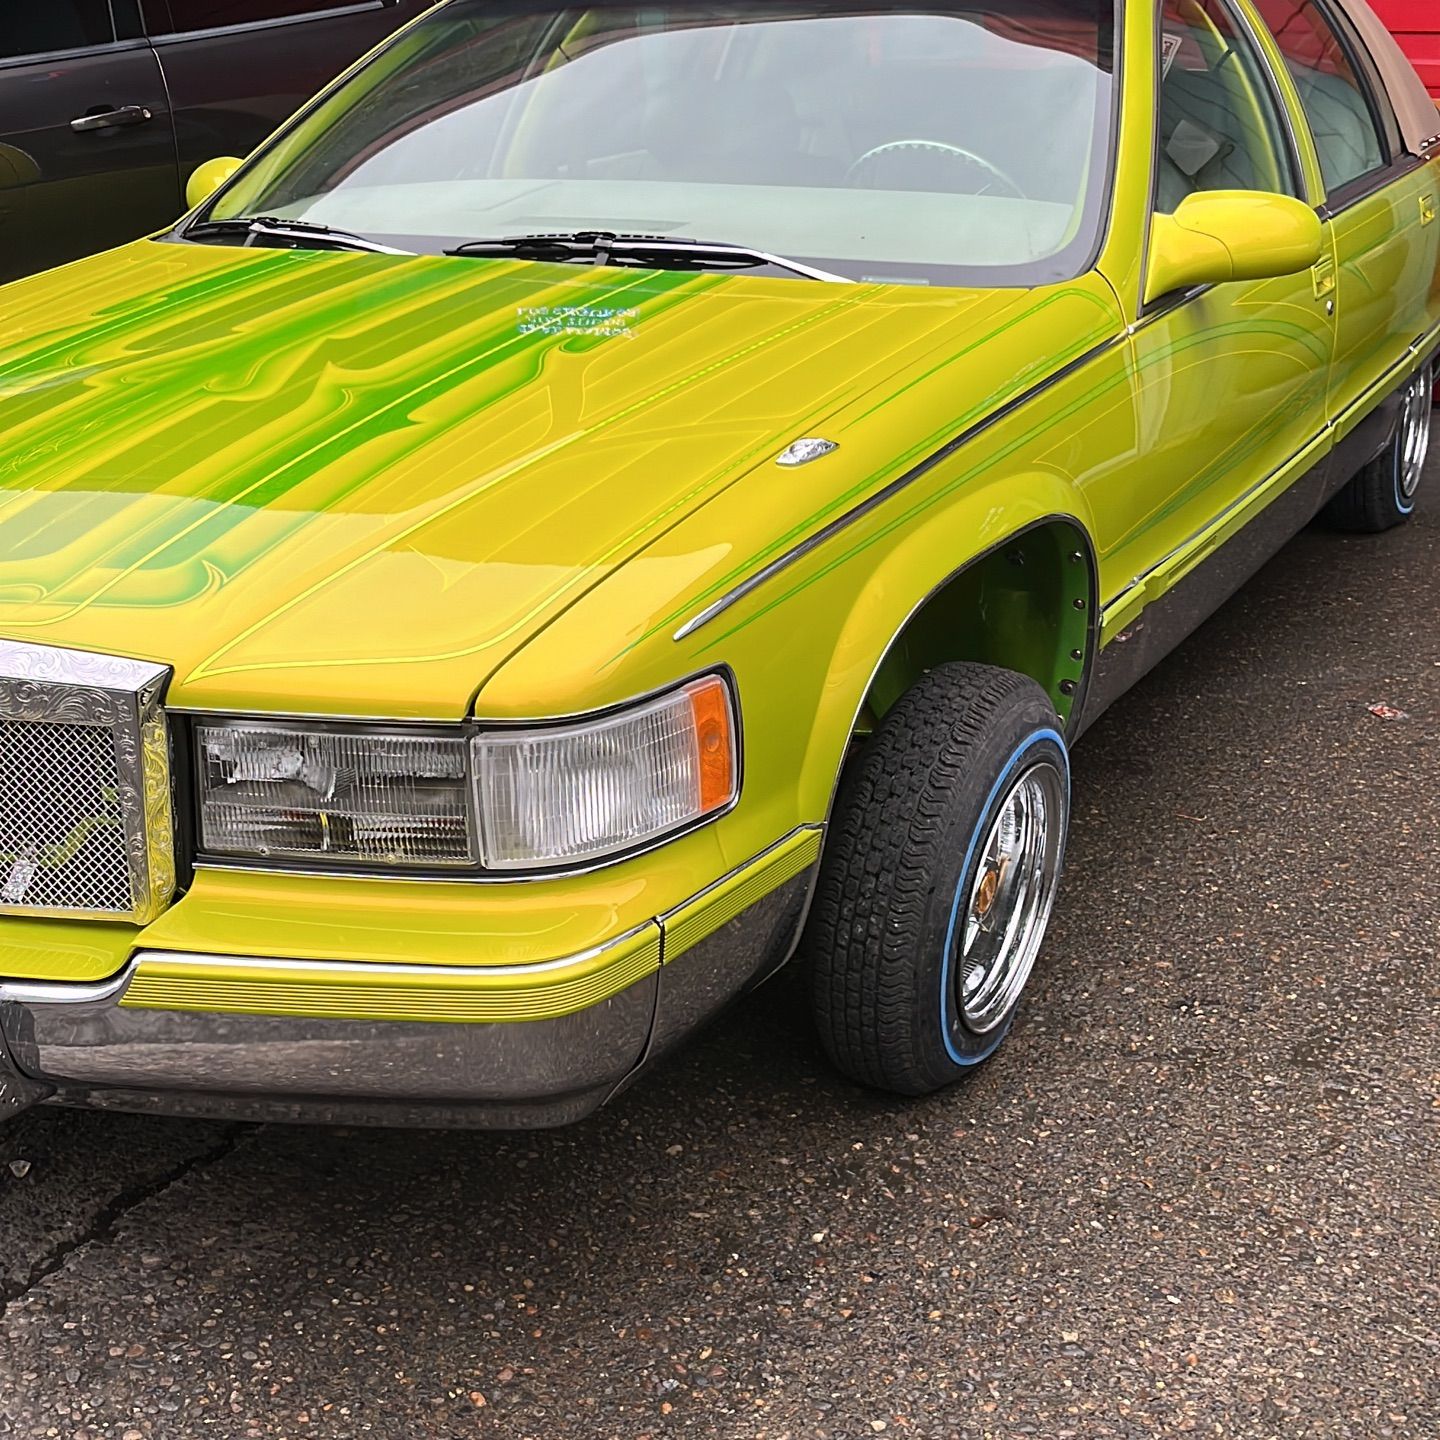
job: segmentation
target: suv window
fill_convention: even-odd
[[[1331,192],[1387,164],[1387,156],[1370,93],[1357,73],[1337,32],[1323,11],[1311,0],[1257,0],[1257,8],[1275,37],[1298,88],[1316,144],[1327,189]]]
[[[1156,209],[1169,214],[1191,193],[1235,189],[1298,195],[1293,156],[1277,99],[1259,54],[1220,0],[1165,0],[1162,12],[1162,69]]]
[[[29,55],[88,48],[113,42],[115,37],[108,0],[44,0],[44,3],[9,4],[0,10],[0,59],[10,59]]]
[[[327,11],[356,8],[356,0],[169,0],[171,24],[158,23],[152,27],[152,33],[160,34],[193,32],[322,14]]]

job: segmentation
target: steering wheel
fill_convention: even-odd
[[[943,142],[921,139],[907,139],[885,143],[873,148],[858,158],[847,171],[846,182],[852,185],[862,184],[869,188],[929,189],[913,183],[895,185],[877,184],[877,179],[890,157],[913,155],[938,155],[959,171],[977,172],[984,182],[978,187],[956,193],[1003,194],[1016,199],[1027,198],[1017,183],[1001,168],[972,151]]]

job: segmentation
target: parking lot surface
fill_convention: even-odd
[[[506,1136],[240,1127],[44,1110],[0,1132],[0,1435],[82,1437],[505,1437],[509,1440],[845,1437],[1440,1436],[1440,581],[1440,468],[1433,467],[1421,515],[1406,531],[1372,541],[1307,532],[1078,747],[1076,821],[1064,899],[1021,1020],[1002,1054],[966,1085],[915,1106],[864,1094],[828,1070],[807,1026],[800,976],[781,977],[591,1123],[560,1133]]]

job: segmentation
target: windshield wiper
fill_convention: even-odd
[[[562,263],[637,264],[660,269],[708,268],[716,266],[740,268],[774,267],[808,278],[834,283],[854,284],[849,278],[753,247],[681,237],[587,231],[524,235],[469,241],[446,251],[446,255],[468,257],[513,257]]]
[[[249,246],[256,239],[265,237],[290,240],[299,244],[313,244],[320,248],[329,248],[395,255],[412,254],[321,223],[270,216],[247,216],[197,222],[181,232],[187,238],[206,238],[212,236],[245,234],[244,245]]]

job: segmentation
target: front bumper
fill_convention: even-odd
[[[141,952],[113,980],[93,985],[0,982],[0,1114],[45,1100],[104,1108],[261,1120],[531,1128],[570,1123],[595,1110],[645,1066],[787,957],[803,920],[821,840],[818,830],[805,828],[671,913],[589,954],[544,965],[500,967],[403,966]]]

